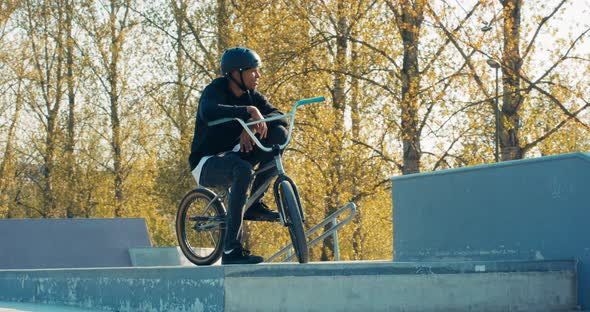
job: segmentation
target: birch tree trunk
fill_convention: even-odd
[[[109,92],[111,128],[112,134],[111,141],[112,153],[114,168],[115,212],[115,217],[122,217],[124,207],[123,174],[122,155],[121,148],[122,144],[119,111],[118,83],[119,79],[118,65],[121,42],[117,30],[117,17],[116,0],[110,0],[110,13],[109,17],[111,45],[110,48],[110,64],[108,72],[108,80],[110,88]]]
[[[23,102],[22,97],[22,82],[19,78],[16,89],[16,93],[15,110],[10,122],[7,135],[4,153],[2,159],[0,159],[0,218],[10,218],[12,214],[12,208],[10,202],[10,196],[8,191],[9,187],[12,183],[12,178],[14,175],[14,170],[13,166],[17,163],[14,158],[13,147],[15,136],[16,125],[18,124],[19,119]]]
[[[399,9],[394,11],[396,15],[396,22],[402,39],[404,51],[401,72],[401,135],[403,150],[403,161],[402,174],[420,173],[420,161],[422,154],[420,143],[420,133],[418,129],[419,119],[418,112],[419,104],[418,93],[420,89],[421,75],[419,69],[419,64],[418,57],[420,32],[424,16],[424,10],[426,2],[423,0],[417,0],[413,1],[403,1],[398,4]]]
[[[36,111],[45,127],[44,145],[39,151],[42,158],[41,172],[42,180],[42,194],[43,202],[37,212],[44,218],[55,216],[57,206],[55,184],[57,172],[56,167],[56,149],[59,138],[60,128],[58,117],[63,91],[63,67],[64,57],[63,34],[63,3],[59,1],[53,6],[46,2],[39,3],[26,2],[28,30],[35,72],[35,80],[42,98],[42,103],[31,102],[32,109]]]
[[[217,8],[216,6],[217,14],[217,19],[216,23],[217,29],[217,47],[219,58],[225,50],[229,48],[230,43],[231,39],[229,29],[229,18],[227,4],[227,0],[217,0]]]
[[[66,177],[68,181],[65,194],[68,194],[66,204],[66,217],[71,218],[75,217],[75,206],[77,194],[76,188],[75,159],[74,150],[76,139],[76,134],[75,130],[76,126],[75,105],[75,83],[73,75],[74,61],[73,57],[74,49],[74,40],[72,34],[72,20],[74,13],[72,0],[66,0],[65,9],[66,52],[66,78],[68,105],[67,129],[65,147],[65,167]]]
[[[361,120],[360,111],[361,92],[360,82],[358,78],[360,76],[357,64],[359,61],[358,48],[358,44],[351,43],[351,61],[352,67],[351,90],[350,104],[351,110],[351,132],[353,140],[358,140],[360,135]],[[360,260],[363,254],[364,231],[363,222],[363,209],[358,209],[353,221],[356,228],[353,233],[352,237],[355,260]],[[362,183],[363,171],[363,159],[359,159],[355,157],[355,161],[354,171],[352,177],[352,188],[351,193],[352,197],[356,197],[359,193],[359,184]],[[358,37],[354,35],[351,37],[355,38]]]
[[[503,14],[504,19],[503,30],[504,39],[503,44],[502,66],[503,88],[503,102],[500,126],[500,136],[501,160],[506,160],[519,159],[523,158],[523,151],[519,141],[519,125],[520,121],[519,108],[523,101],[523,97],[520,92],[522,59],[520,53],[521,10],[522,4],[522,0],[502,0]]]
[[[326,197],[326,208],[325,215],[327,216],[338,210],[338,204],[341,202],[340,193],[342,178],[342,165],[344,150],[344,113],[346,105],[346,77],[345,73],[347,65],[349,23],[344,0],[338,0],[337,5],[336,41],[335,72],[333,78],[334,85],[333,94],[333,122],[330,133],[330,143],[329,152],[332,157],[330,165],[331,176],[328,185]],[[323,241],[321,257],[321,261],[327,261],[333,258],[334,250],[334,242],[332,238],[328,238]],[[325,226],[324,230],[328,230],[333,225],[329,224]]]

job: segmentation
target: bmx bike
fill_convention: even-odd
[[[298,191],[294,182],[286,174],[282,163],[281,152],[286,148],[290,141],[297,108],[302,105],[324,101],[324,96],[300,100],[293,106],[291,113],[262,119],[250,122],[245,122],[238,118],[225,118],[209,122],[209,126],[217,125],[228,122],[238,122],[253,139],[255,143],[261,150],[274,153],[274,161],[256,170],[254,175],[276,168],[278,175],[274,182],[273,193],[278,210],[281,224],[288,228],[293,247],[299,263],[308,263],[309,257],[307,243],[303,226],[305,219]],[[178,207],[175,224],[177,238],[182,251],[188,260],[197,265],[209,265],[216,262],[221,256],[226,227],[226,211],[225,203],[230,191],[229,189],[214,190],[203,187],[199,187],[188,192],[181,201]],[[248,126],[288,117],[289,121],[287,140],[282,144],[269,147],[263,145],[249,128]],[[246,200],[246,211],[270,184],[273,179],[269,180]]]

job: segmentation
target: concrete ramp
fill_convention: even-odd
[[[0,269],[70,268],[93,267],[114,267],[131,266],[129,247],[146,247],[151,246],[146,224],[144,219],[136,218],[122,218],[119,219],[0,219]]]
[[[0,301],[52,304],[110,311],[406,311],[555,311],[572,310],[577,306],[575,261],[511,261],[491,262],[428,262],[418,263],[364,262],[244,265],[199,267],[166,267],[30,270],[0,270]]]
[[[505,162],[396,177],[392,178],[394,261],[521,260],[576,259],[579,264],[579,304],[586,309],[590,309],[590,155],[583,153],[572,153],[561,155]]]

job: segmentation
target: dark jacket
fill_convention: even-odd
[[[208,126],[207,123],[211,121],[227,117],[234,118],[236,117],[246,121],[250,118],[250,114],[246,111],[246,106],[256,106],[260,112],[265,117],[269,117],[282,114],[276,107],[272,106],[264,96],[256,91],[251,91],[251,104],[249,95],[246,93],[239,97],[234,95],[229,86],[229,80],[224,77],[220,77],[213,80],[204,90],[201,96],[196,117],[195,130],[191,147],[191,153],[189,157],[190,167],[192,171],[198,164],[201,158],[208,155],[212,155],[231,150],[235,145],[239,144],[239,138],[243,129],[238,122],[229,122],[214,126]],[[267,123],[268,127],[279,125],[287,126],[287,121],[284,119],[280,119]]]

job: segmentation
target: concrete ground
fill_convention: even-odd
[[[571,260],[539,261],[418,262],[346,262],[328,263],[237,265],[198,267],[158,267],[16,270],[0,270],[0,304],[0,312],[33,311],[49,312],[60,311],[97,311],[101,309],[111,311],[164,311],[168,312],[207,311],[385,311],[467,311],[514,311],[525,312],[571,311],[577,307],[576,262]],[[252,288],[265,295],[264,300],[252,295]],[[33,305],[16,302],[24,301],[42,303]]]

